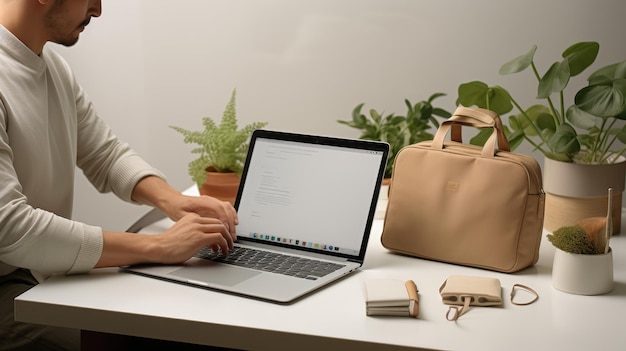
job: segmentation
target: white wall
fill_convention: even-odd
[[[538,45],[537,60],[544,71],[568,45],[578,41],[593,40],[601,43],[598,65],[611,63],[626,58],[622,26],[626,3],[622,0],[516,0],[284,0],[146,0],[142,1],[103,1],[103,16],[92,21],[75,47],[57,49],[67,58],[101,114],[121,138],[127,141],[149,161],[166,173],[173,187],[183,189],[192,184],[185,167],[192,157],[181,136],[167,127],[174,124],[195,130],[203,116],[220,117],[232,90],[236,88],[238,117],[242,125],[254,121],[269,121],[268,128],[357,138],[358,131],[337,123],[336,119],[348,119],[354,106],[362,102],[369,108],[399,113],[405,113],[404,98],[417,102],[436,92],[448,93],[447,97],[437,100],[440,106],[453,111],[458,84],[476,79],[505,86],[523,101],[531,101],[535,93],[535,83],[529,75],[500,77],[497,72],[501,64],[527,51],[534,44]],[[148,208],[121,203],[111,195],[98,195],[81,176],[76,189],[75,218],[113,230],[123,229]],[[518,151],[530,153],[527,148]]]

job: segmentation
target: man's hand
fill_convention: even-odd
[[[183,217],[167,230],[160,234],[135,234],[104,231],[103,250],[96,267],[110,267],[146,263],[154,263],[175,264],[184,262],[206,246],[215,251],[220,251],[225,254],[233,247],[234,237],[220,220],[214,218],[204,217],[191,212]]]
[[[190,213],[194,213],[204,217],[215,218],[219,220],[225,225],[232,236],[233,240],[236,240],[236,234],[235,227],[238,223],[237,215],[233,206],[228,201],[222,201],[212,197],[206,196],[191,196],[181,195],[171,199],[168,205],[167,214],[172,220],[177,221]]]
[[[207,196],[187,196],[172,188],[163,180],[154,176],[148,176],[138,182],[133,191],[132,197],[134,201],[156,207],[162,210],[171,219],[175,221],[179,220],[188,214],[195,213],[201,216],[219,219],[227,228],[234,241],[236,238],[235,227],[238,223],[236,211],[230,203]]]
[[[158,235],[124,233],[104,231],[103,253],[95,267],[107,267],[128,265],[142,263],[181,263],[190,258],[206,245],[216,251],[221,250],[225,255],[231,249],[236,238],[236,226],[238,222],[236,211],[230,203],[207,196],[190,196],[184,195],[172,188],[163,180],[154,176],[148,176],[139,181],[133,190],[132,199],[136,202],[153,206],[158,208],[176,222],[170,229]]]
[[[159,255],[157,263],[181,263],[187,260],[204,247],[209,247],[214,251],[220,251],[224,254],[227,254],[229,250],[233,248],[234,236],[230,233],[222,222],[214,218],[203,217],[195,213],[191,213],[184,216],[169,229],[161,234],[154,236],[154,241],[158,248]]]

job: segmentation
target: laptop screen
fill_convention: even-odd
[[[371,225],[388,151],[387,143],[294,134],[262,130],[256,130],[252,137],[236,204],[239,222],[236,233],[240,239],[249,240],[349,257],[363,256]]]

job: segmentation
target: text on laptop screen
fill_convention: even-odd
[[[255,142],[238,206],[238,218],[237,235],[263,241],[269,241],[285,245],[306,247],[317,250],[332,251],[343,254],[357,255],[361,247],[361,239],[366,226],[381,163],[383,152],[351,148],[260,138]]]

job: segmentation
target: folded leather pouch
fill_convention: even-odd
[[[495,306],[502,305],[501,286],[499,279],[487,277],[467,276],[462,276],[454,275],[447,278],[439,289],[444,304],[451,305],[446,314],[446,320],[455,321],[469,310],[469,306]],[[455,311],[451,318],[450,311]],[[455,305],[463,307],[460,310]]]
[[[403,281],[396,279],[370,279],[365,281],[366,303],[366,314],[369,316],[379,315],[392,316],[407,316],[417,318],[419,313],[419,301],[417,285],[411,280]]]

